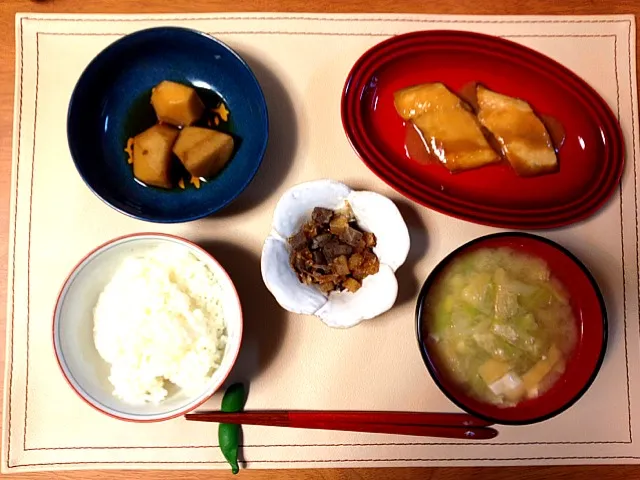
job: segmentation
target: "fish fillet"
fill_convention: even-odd
[[[558,167],[558,161],[551,138],[544,124],[531,108],[528,103],[522,100],[497,93],[479,85],[476,90],[479,110],[478,119],[485,128],[490,131],[500,145],[503,153],[518,175],[523,176],[533,176],[556,171]]]
[[[484,135],[478,121],[465,103],[441,83],[428,83],[400,90],[394,93],[394,101],[397,112],[404,120],[411,121],[417,127],[430,154],[435,157],[452,172],[458,172],[475,168],[500,161],[500,156],[491,148]]]

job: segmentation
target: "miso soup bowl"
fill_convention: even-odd
[[[467,412],[478,417],[498,424],[511,425],[524,425],[544,421],[561,413],[578,401],[591,385],[596,377],[605,355],[608,328],[605,304],[598,285],[589,271],[571,252],[556,243],[542,237],[523,233],[499,233],[478,238],[456,249],[437,265],[425,281],[418,298],[416,312],[417,336],[419,347],[427,369],[440,390],[456,405]],[[578,339],[572,355],[567,359],[565,372],[551,388],[537,398],[524,400],[513,406],[503,407],[482,402],[470,397],[463,389],[448,378],[433,347],[433,342],[429,340],[429,330],[425,317],[427,297],[430,291],[440,280],[447,267],[458,257],[479,249],[508,247],[516,251],[543,259],[547,264],[551,272],[564,286],[570,297],[570,302],[577,324]]]

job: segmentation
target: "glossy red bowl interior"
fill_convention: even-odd
[[[597,284],[585,266],[570,252],[554,242],[538,236],[522,233],[499,233],[478,238],[464,245],[450,254],[434,269],[425,282],[418,298],[416,313],[418,343],[427,368],[436,383],[445,395],[459,407],[476,416],[501,424],[521,425],[534,423],[548,419],[564,411],[576,402],[587,390],[597,375],[605,354],[607,341],[607,318],[604,300]],[[499,407],[478,401],[468,396],[442,372],[437,355],[430,352],[429,331],[422,317],[426,298],[432,286],[436,284],[446,267],[458,256],[482,248],[493,248],[509,247],[516,251],[536,256],[546,261],[553,275],[560,280],[568,291],[572,308],[578,325],[578,340],[573,355],[568,359],[565,373],[549,390],[537,398],[523,401],[512,407]]]

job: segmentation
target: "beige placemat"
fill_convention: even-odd
[[[392,35],[419,29],[461,29],[503,36],[543,52],[582,76],[604,97],[619,116],[627,143],[628,161],[621,188],[599,213],[580,225],[543,233],[574,251],[593,272],[605,294],[610,320],[610,345],[600,374],[589,392],[567,412],[538,426],[501,428],[499,438],[489,443],[462,443],[409,437],[254,427],[244,428],[244,457],[249,468],[600,463],[640,463],[640,349],[638,325],[638,210],[635,26],[633,17],[465,17],[366,15],[235,14],[179,16],[57,16],[19,15],[16,24],[16,91],[9,269],[6,380],[1,470],[6,471],[106,468],[227,468],[217,446],[216,425],[173,421],[150,425],[124,423],[94,412],[68,388],[56,365],[51,342],[51,315],[58,290],[72,266],[91,248],[115,236],[131,232],[156,230],[179,234],[205,245],[219,258],[237,284],[246,312],[246,338],[232,379],[251,380],[248,408],[353,409],[456,411],[431,380],[422,362],[414,334],[414,301],[420,284],[437,261],[462,243],[495,230],[449,218],[405,200],[368,171],[351,149],[340,124],[340,94],[350,66],[367,48]],[[121,36],[142,28],[168,24],[192,27],[216,35],[241,54],[255,72],[266,94],[272,130],[267,155],[256,180],[232,206],[213,218],[183,225],[161,226],[129,219],[106,206],[87,189],[73,167],[66,142],[65,119],[70,94],[83,68],[103,48]],[[297,183],[326,176],[386,194],[397,201],[411,229],[412,249],[407,263],[399,272],[400,294],[397,306],[388,314],[346,331],[330,329],[315,319],[289,315],[279,308],[260,280],[259,255],[275,203],[284,190]],[[210,400],[211,408],[218,408],[220,397]]]

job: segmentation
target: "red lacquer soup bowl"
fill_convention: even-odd
[[[522,233],[499,233],[478,238],[462,246],[450,254],[432,271],[422,288],[417,301],[416,315],[418,343],[426,366],[434,381],[445,395],[455,404],[472,415],[500,424],[521,425],[539,422],[559,414],[575,403],[587,390],[595,379],[604,358],[607,341],[607,318],[604,300],[597,284],[585,266],[570,252],[554,242],[538,236]],[[577,324],[578,339],[572,354],[566,361],[566,370],[551,388],[536,398],[522,401],[513,406],[500,407],[475,400],[465,393],[462,388],[447,377],[430,340],[428,325],[424,319],[429,291],[438,282],[448,265],[461,255],[483,248],[495,248],[508,247],[516,251],[543,259],[547,264],[552,274],[563,284],[569,295],[571,305]]]
[[[454,217],[488,225],[519,229],[542,229],[563,226],[586,218],[601,208],[617,187],[624,166],[624,142],[616,117],[601,96],[582,79],[560,64],[540,53],[505,39],[468,32],[448,31],[424,31],[395,36],[371,48],[355,63],[345,83],[341,108],[344,130],[356,153],[376,175],[405,196],[423,205]],[[541,116],[554,118],[564,131],[564,140],[558,149],[558,172],[531,178],[519,177],[506,162],[454,174],[436,162],[424,164],[411,157],[405,148],[406,125],[394,109],[393,93],[399,89],[427,82],[443,82],[452,92],[459,93],[472,83],[478,82],[499,93],[523,99]]]

